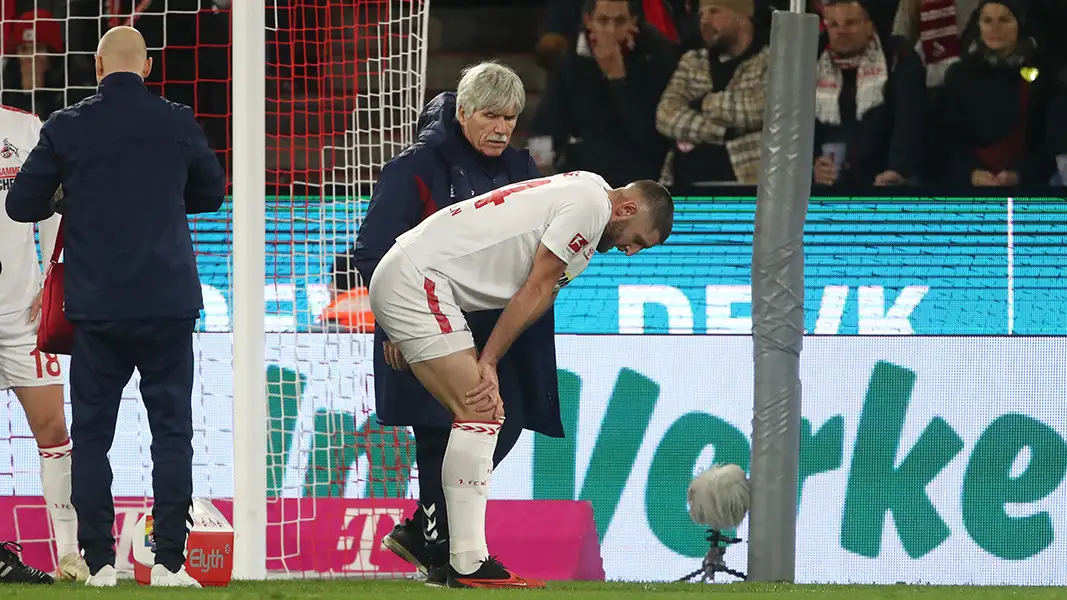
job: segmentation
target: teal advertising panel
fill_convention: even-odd
[[[812,198],[805,233],[806,331],[817,334],[970,335],[1059,335],[1067,333],[1067,279],[1061,273],[1067,262],[1067,202],[1050,198],[852,198]],[[749,287],[755,200],[749,197],[676,198],[676,226],[667,243],[629,258],[615,251],[594,257],[588,269],[560,293],[555,308],[559,334],[713,334],[748,333],[750,321]],[[327,286],[334,256],[353,243],[366,204],[297,198],[268,205],[267,292],[267,325],[271,331],[309,331],[320,325],[319,316],[328,301]],[[232,226],[229,203],[221,214],[192,221],[207,306],[201,329],[227,331],[232,315],[230,280]]]

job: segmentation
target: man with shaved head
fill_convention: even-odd
[[[193,330],[204,303],[186,214],[218,211],[225,192],[225,175],[189,107],[168,101],[149,91],[144,82],[153,67],[142,35],[132,27],[115,27],[101,38],[95,60],[98,90],[94,96],[54,113],[43,126],[37,146],[30,152],[6,199],[7,214],[18,223],[40,222],[60,211],[62,218],[56,247],[64,249],[64,311],[75,330],[70,361],[72,470],[71,499],[78,516],[78,540],[90,573],[86,584],[101,587],[115,586],[114,502],[111,493],[112,472],[107,455],[113,441],[123,389],[137,368],[152,437],[155,561],[151,574],[152,586],[200,587],[183,567],[192,489],[192,438]]]
[[[148,57],[145,41],[139,31],[132,27],[121,26],[113,28],[104,34],[99,43],[95,58],[97,79],[100,84],[106,76],[115,73],[126,72],[139,74],[143,79],[147,78],[151,70],[152,60]]]

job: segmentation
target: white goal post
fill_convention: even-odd
[[[264,0],[239,0],[232,5],[232,57],[233,155],[233,315],[233,475],[234,579],[262,580],[266,578],[267,483],[266,473],[267,408],[265,370],[265,310],[266,98],[265,89],[266,69],[266,6]]]
[[[266,316],[272,281],[264,265],[278,252],[272,245],[267,207],[271,202],[266,173],[270,167],[267,123],[276,116],[268,113],[267,33],[279,22],[265,18],[266,12],[284,10],[278,0],[244,0],[232,3],[232,134],[233,234],[232,273],[233,475],[234,579],[259,580],[271,576],[296,577],[363,576],[376,572],[365,547],[351,565],[356,571],[337,573],[328,567],[309,568],[299,557],[322,549],[304,540],[303,532],[312,530],[325,509],[319,508],[320,493],[288,487],[279,494],[277,480],[269,480],[271,438],[278,436],[265,376],[269,358],[279,351],[265,341],[283,339]],[[416,122],[424,100],[429,0],[351,0],[326,4],[326,19],[335,19],[325,26],[327,38],[344,29],[339,38],[358,42],[331,47],[345,66],[322,75],[333,90],[350,84],[338,78],[354,77],[358,96],[342,118],[344,135],[303,147],[304,159],[318,155],[317,177],[309,172],[307,182],[294,177],[292,184],[322,190],[321,206],[307,212],[309,221],[316,212],[321,237],[314,257],[292,251],[292,259],[319,263],[327,270],[334,252],[353,243],[366,192],[374,187],[376,174],[393,155],[415,139]],[[343,362],[346,346],[367,365],[372,353],[367,335],[343,333],[322,334],[327,345],[340,352],[327,360]],[[330,411],[351,402],[345,380],[334,372],[315,381],[333,390],[329,399],[315,399]],[[318,454],[307,446],[319,433],[299,426],[293,452],[305,461]],[[273,535],[287,526],[297,526],[295,543],[282,534],[281,548],[272,550]],[[330,439],[331,452],[345,453],[351,438]],[[315,307],[293,308],[310,322],[318,317]],[[373,386],[364,390],[362,409],[373,404]],[[344,228],[338,228],[337,213],[322,207],[342,206]],[[353,542],[337,540],[337,550],[351,550]],[[365,441],[363,461],[368,460],[371,444]],[[299,325],[287,336],[304,336]],[[314,284],[322,287],[328,274],[323,273]],[[311,509],[302,509],[301,500],[311,500]]]
[[[34,93],[25,93],[22,77],[0,80],[4,100],[46,118],[59,107],[81,100],[96,91],[93,57],[99,38],[111,27],[130,24],[142,32],[155,66],[146,83],[151,91],[192,108],[232,182],[231,196],[219,211],[189,218],[205,305],[194,339],[193,430],[193,497],[210,501],[234,526],[233,579],[411,576],[410,566],[379,547],[382,534],[413,511],[418,483],[412,435],[406,428],[383,426],[375,416],[370,313],[345,303],[366,293],[361,281],[334,302],[329,291],[335,257],[353,244],[378,173],[387,161],[414,140],[417,119],[424,104],[429,0],[169,0],[165,2],[40,2],[52,10],[26,12],[4,22],[21,42],[0,61],[7,75],[34,68]],[[38,448],[14,394],[0,392],[0,490],[0,541],[18,542],[24,562],[48,572],[58,563],[55,532],[43,501]],[[132,549],[144,546],[146,518],[154,502],[150,430],[136,372],[122,393],[110,457],[115,501],[116,567],[121,577],[132,576],[139,561]],[[51,356],[63,372],[69,420],[69,359]]]

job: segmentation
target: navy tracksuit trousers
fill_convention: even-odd
[[[78,515],[78,540],[91,573],[115,561],[115,540],[111,532],[115,517],[112,493],[112,469],[107,456],[113,442],[122,392],[136,368],[141,376],[140,389],[147,412],[152,439],[151,447],[154,503],[153,510],[156,562],[176,572],[184,562],[184,549],[188,532],[187,519],[192,500],[192,434],[191,396],[193,381],[193,357],[192,336],[196,319],[145,320],[76,322],[70,369],[72,416],[72,503]]]

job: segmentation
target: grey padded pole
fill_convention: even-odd
[[[803,233],[812,180],[818,16],[793,12],[775,12],[772,22],[769,74],[762,137],[761,164],[753,245],[752,304],[754,359],[754,410],[751,465],[751,504],[749,516],[748,582],[793,582],[795,578],[796,527],[801,401],[799,365],[804,323],[804,270]]]

